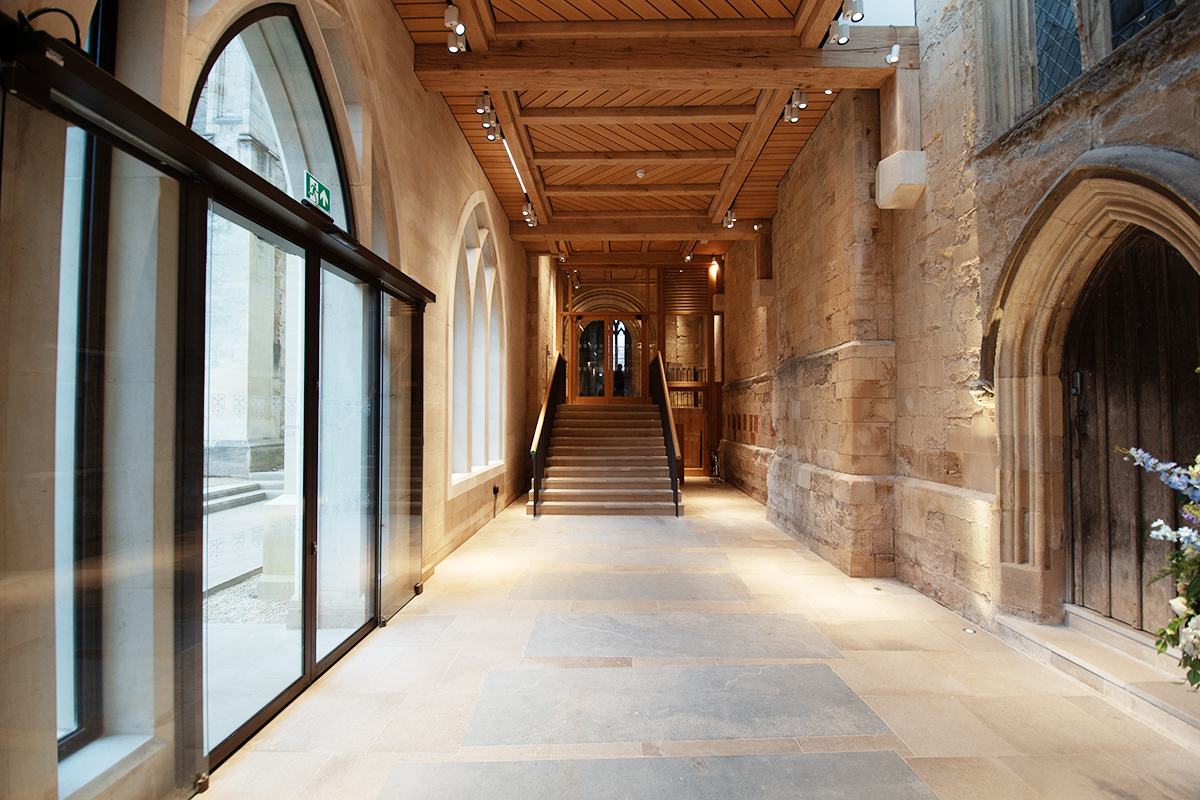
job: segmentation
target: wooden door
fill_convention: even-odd
[[[1070,520],[1073,563],[1071,595],[1074,602],[1132,626],[1153,632],[1172,617],[1166,601],[1175,594],[1169,579],[1146,585],[1163,563],[1171,544],[1148,538],[1149,527],[1159,517],[1176,525],[1176,496],[1169,488],[1122,458],[1115,448],[1142,447],[1162,459],[1190,463],[1200,449],[1200,300],[1200,278],[1176,249],[1157,237],[1141,231],[1117,244],[1097,272],[1072,318],[1065,349],[1067,471],[1071,491]]]

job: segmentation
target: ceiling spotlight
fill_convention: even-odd
[[[827,95],[832,95],[834,91],[830,88],[828,88],[824,90],[824,94]]]
[[[752,230],[756,231],[760,230],[762,226],[761,223],[755,222],[752,226]]]
[[[482,125],[485,129],[490,128],[496,125],[497,119],[495,112],[489,109],[483,112],[481,121]]]
[[[893,30],[894,36],[894,42],[889,52],[885,57],[885,62],[892,65],[897,64],[900,58],[900,47],[898,43],[898,33],[894,25],[890,26]]]
[[[799,89],[795,89],[792,94],[791,104],[802,110],[808,108],[808,96],[807,92],[803,92]]]
[[[487,129],[486,138],[489,141],[494,141],[503,137],[499,125],[494,124]]]
[[[693,256],[692,252],[690,251],[684,255],[684,258],[685,262],[689,262],[692,260]]]
[[[637,178],[641,179],[645,177],[645,170],[643,169],[638,169],[637,168],[636,173]]]
[[[840,46],[846,45],[849,41],[849,23],[844,16],[831,23],[829,36],[829,40]]]
[[[448,1],[444,16],[444,23],[445,27],[451,29],[454,34],[461,36],[465,34],[465,25],[460,21],[459,14],[459,9]]]
[[[566,255],[564,251],[560,250],[558,254],[558,259],[560,263],[566,262]]]
[[[533,212],[532,203],[526,202],[523,207],[522,212],[523,217],[529,217]]]
[[[722,223],[722,225],[727,228],[733,228],[737,218],[736,213],[731,209],[725,213]]]
[[[799,109],[795,104],[789,103],[785,110],[785,119],[790,123],[796,123],[800,120]]]
[[[456,34],[452,31],[447,34],[447,45],[449,52],[454,53],[464,52],[466,48],[466,44],[464,36],[460,34]]]
[[[484,114],[492,110],[490,96],[486,94],[476,98],[476,107],[475,109],[477,114]]]
[[[850,0],[849,5],[849,15],[850,21],[857,23],[862,21],[864,17],[864,0]]]
[[[530,207],[529,214],[525,217],[527,226],[532,228],[537,226],[539,221],[535,212]]]

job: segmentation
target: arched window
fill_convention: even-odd
[[[295,199],[309,198],[313,186],[306,174],[311,175],[328,190],[328,213],[337,225],[353,233],[350,205],[345,194],[345,169],[339,157],[341,151],[321,85],[311,67],[312,54],[295,15],[279,15],[279,6],[269,6],[245,17],[220,40],[204,69],[201,91],[195,95],[188,120],[191,128],[238,161]],[[313,205],[323,205],[321,196]]]
[[[456,478],[501,462],[503,449],[502,376],[504,371],[503,306],[500,297],[496,257],[485,209],[480,203],[467,215],[460,242],[449,347],[452,354],[450,389],[452,412],[450,431],[451,470]]]

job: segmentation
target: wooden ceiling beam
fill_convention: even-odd
[[[554,221],[568,221],[594,219],[656,219],[703,218],[707,217],[707,210],[654,209],[650,210],[609,210],[587,211],[555,211],[554,216]]]
[[[801,46],[807,48],[814,48],[819,47],[829,29],[834,18],[843,4],[843,0],[802,0],[800,5],[793,19],[793,35],[799,37]]]
[[[543,151],[534,153],[534,161],[539,165],[592,165],[615,164],[669,164],[700,163],[705,164],[728,163],[734,160],[735,150],[677,150],[675,151],[589,151],[583,152]]]
[[[492,104],[499,122],[502,134],[510,149],[516,169],[537,215],[540,220],[547,221],[551,218],[551,209],[539,169],[535,165],[533,157],[533,147],[526,127],[522,124],[519,103],[514,92],[498,92],[491,94]]]
[[[414,49],[415,71],[425,90],[459,94],[506,90],[556,91],[577,89],[626,91],[637,88],[708,89],[743,89],[747,87],[783,87],[879,88],[894,69],[883,61],[893,42],[890,28],[866,28],[859,26],[849,46],[802,50],[793,38],[692,40],[684,39],[633,40],[543,40],[522,42],[517,46],[494,46],[486,52],[450,53],[441,45],[417,45]],[[916,68],[918,59],[914,28],[899,29],[914,34],[902,36],[900,68]]]
[[[680,252],[626,252],[609,254],[589,253],[571,253],[567,261],[559,264],[559,269],[596,269],[603,268],[680,266],[685,263]]]
[[[547,185],[544,190],[547,196],[621,196],[625,195],[644,196],[706,194],[715,194],[720,188],[719,184],[690,184],[613,184]]]
[[[523,108],[522,118],[526,125],[535,126],[581,124],[601,124],[610,125],[635,124],[747,123],[755,118],[755,107],[751,105],[736,106],[619,107]]]
[[[670,20],[666,19],[527,22],[505,22],[496,24],[495,37],[498,42],[527,41],[544,39],[615,39],[702,38],[756,38],[792,36],[793,22],[785,19],[739,19]]]
[[[589,241],[629,241],[730,240],[755,239],[759,235],[753,229],[753,220],[739,221],[734,228],[728,228],[697,218],[675,219],[632,219],[552,221],[534,228],[521,228],[515,225],[509,236],[517,241],[541,241],[561,239]]]
[[[496,38],[496,24],[491,5],[490,0],[460,0],[459,5],[463,22],[467,28],[466,37],[472,50],[478,52],[483,52],[489,50],[491,44]]]
[[[791,94],[788,89],[764,89],[760,94],[756,107],[758,112],[756,120],[745,127],[736,147],[736,158],[726,169],[721,181],[720,188],[709,205],[709,218],[714,223],[718,223],[733,203],[744,182],[753,168],[781,116],[784,106]]]

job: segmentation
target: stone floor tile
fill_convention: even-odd
[[[304,797],[303,788],[318,772],[330,756],[326,754],[263,751],[244,747],[235,753],[212,774],[209,788],[204,796],[206,800],[243,800],[248,797],[260,800],[293,800]]]
[[[1004,764],[1035,791],[1039,797],[1049,800],[1126,800],[1131,797],[1140,800],[1171,800],[1169,796],[1144,779],[1136,775],[1109,757],[1072,755],[1068,756],[1034,756],[1001,758]]]
[[[822,621],[816,624],[819,630],[841,651],[922,651],[941,650],[958,651],[963,648],[953,638],[926,621],[893,620],[889,621],[868,621],[835,623]]]
[[[374,740],[389,724],[406,698],[405,694],[354,694],[342,692],[309,692],[303,704],[293,703],[272,720],[246,747],[256,750],[325,753],[365,753]]]
[[[1003,738],[993,731],[954,698],[933,695],[894,697],[863,695],[864,700],[902,740],[915,756],[922,757],[1016,755],[1020,752]]]
[[[477,693],[420,693],[407,696],[390,721],[369,746],[369,753],[420,754],[444,753],[455,754],[460,749],[479,696]]]
[[[324,763],[313,778],[304,787],[300,796],[306,798],[320,798],[324,800],[354,800],[377,797],[387,781],[396,763],[395,754],[333,754]]]
[[[968,693],[984,696],[1009,695],[1069,695],[1090,694],[1090,690],[1072,679],[1040,664],[1022,653],[1009,649],[1005,651],[967,652],[933,651],[926,653],[927,658],[951,675],[966,688]]]
[[[1039,800],[1039,795],[1027,784],[1019,778],[998,759],[989,757],[956,757],[952,758],[907,758],[907,762],[917,775],[930,787],[940,800]]]
[[[795,738],[777,738],[775,739],[735,739],[645,742],[640,744],[640,754],[647,757],[718,756],[782,754],[796,754],[802,751]]]
[[[847,650],[842,659],[830,662],[831,668],[858,694],[886,695],[890,696],[935,694],[947,696],[965,693],[964,687],[948,673],[939,667],[922,652],[911,652]]]

